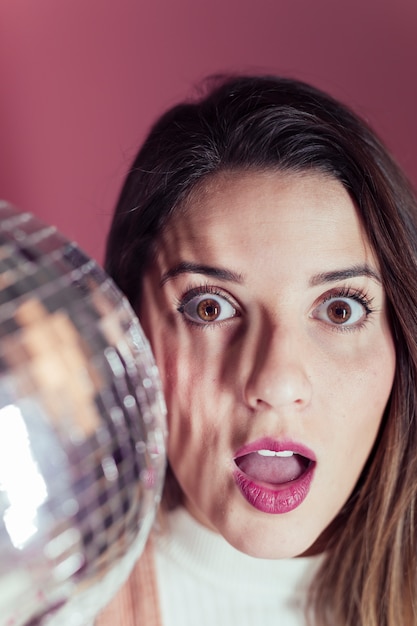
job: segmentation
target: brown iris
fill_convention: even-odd
[[[342,300],[337,300],[328,305],[327,312],[328,316],[331,321],[336,324],[342,324],[348,321],[352,313],[351,308],[348,303]]]
[[[201,301],[200,301],[197,307],[197,313],[201,320],[208,322],[215,321],[219,317],[221,309],[220,305],[215,299],[207,298]]]

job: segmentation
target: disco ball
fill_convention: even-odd
[[[77,626],[93,623],[95,617],[127,578],[147,539],[161,495],[165,466],[165,408],[158,373],[149,347],[138,321],[126,300],[99,266],[53,228],[43,224],[31,215],[0,202],[0,626],[42,625]]]

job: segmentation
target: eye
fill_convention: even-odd
[[[237,316],[239,314],[235,306],[223,295],[208,292],[195,294],[194,290],[185,295],[177,310],[182,314],[190,321],[201,325],[225,321]]]
[[[357,296],[345,297],[336,296],[329,298],[317,307],[313,313],[313,317],[333,325],[342,325],[347,326],[360,325],[366,318],[370,311],[365,300]]]

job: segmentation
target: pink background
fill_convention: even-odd
[[[68,237],[74,239],[100,262],[112,210],[125,172],[141,140],[158,114],[191,92],[193,86],[206,74],[234,70],[274,72],[307,80],[347,102],[373,124],[417,187],[417,0],[169,0],[0,0],[0,196],[56,226]]]

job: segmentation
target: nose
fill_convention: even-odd
[[[245,397],[246,402],[251,408],[258,409],[264,407],[276,409],[284,407],[301,408],[309,404],[312,394],[311,381],[307,372],[307,357],[308,349],[300,336],[293,330],[281,328],[270,329],[264,328],[254,346],[252,364],[246,380]]]

